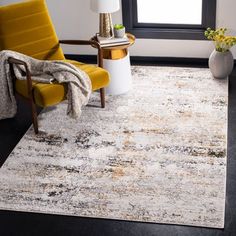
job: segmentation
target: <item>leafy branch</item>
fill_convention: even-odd
[[[229,49],[235,45],[236,45],[236,37],[234,36],[226,36],[225,33],[227,32],[227,28],[220,28],[216,30],[212,30],[211,28],[207,28],[207,29],[205,32],[205,37],[210,40],[214,41],[215,45],[215,47],[216,51],[221,52],[225,52],[229,50]]]

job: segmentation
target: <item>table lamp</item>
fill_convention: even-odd
[[[120,4],[119,0],[91,0],[90,3],[91,10],[95,12],[100,13],[99,34],[99,36],[109,38],[114,37],[114,33],[111,15],[111,13],[115,12],[119,10]]]

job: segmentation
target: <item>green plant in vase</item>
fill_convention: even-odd
[[[114,27],[117,31],[118,30],[125,28],[122,24],[115,24]]]
[[[115,24],[114,27],[114,34],[116,38],[123,38],[125,35],[125,26],[124,26],[121,24]]]

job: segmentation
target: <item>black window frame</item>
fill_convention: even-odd
[[[178,24],[166,24],[144,23],[139,23],[137,15],[137,0],[122,0],[122,7],[123,23],[126,28],[126,31],[133,34],[138,38],[164,39],[174,39],[197,40],[206,40],[204,35],[204,31],[209,27],[215,30],[216,20],[216,0],[203,0],[202,9],[202,25]]]

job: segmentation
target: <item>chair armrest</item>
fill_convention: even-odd
[[[59,40],[60,45],[61,44],[78,45],[89,45],[93,47],[98,49],[98,65],[99,67],[103,67],[103,52],[100,44],[96,41],[92,39],[90,40]]]
[[[26,69],[27,67],[28,69],[26,62],[23,61],[12,57],[11,56],[8,60],[9,63],[12,64],[24,65]]]
[[[63,44],[78,45],[88,45],[95,46],[97,48],[101,48],[100,44],[97,41],[93,40],[59,40],[59,43]]]
[[[10,66],[17,65],[23,65],[25,68],[27,82],[28,94],[29,98],[32,99],[33,99],[33,89],[31,75],[30,71],[28,67],[27,63],[21,60],[16,59],[16,58],[10,57],[8,60],[8,64],[9,62]]]

